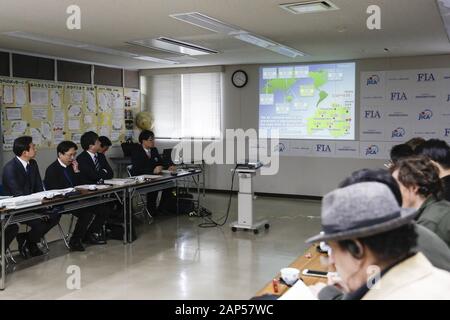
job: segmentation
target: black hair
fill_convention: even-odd
[[[95,132],[91,131],[88,131],[83,134],[80,139],[80,143],[83,149],[84,150],[88,150],[90,145],[95,145],[95,144],[99,137],[98,136]]]
[[[390,154],[391,161],[395,164],[396,163],[400,160],[405,159],[409,157],[414,156],[414,152],[412,148],[412,147],[407,144],[398,144],[400,145],[396,145],[391,149]]]
[[[446,169],[450,169],[450,147],[445,141],[437,139],[430,139],[420,145],[416,149],[416,154],[420,155],[424,155],[428,157],[432,160],[436,162]]]
[[[59,155],[59,153],[64,154],[72,148],[74,148],[76,151],[78,148],[77,146],[74,142],[70,141],[62,141],[62,142],[58,144],[57,149],[57,155]]]
[[[362,245],[370,249],[370,250],[379,260],[388,262],[392,261],[396,261],[410,254],[417,244],[417,234],[413,224],[407,224],[398,228],[374,235],[357,239]],[[337,242],[341,249],[349,252],[355,259],[360,259],[362,254],[359,247],[354,240],[341,240]]]
[[[398,203],[401,208],[402,204],[402,197],[401,193],[400,188],[397,181],[393,178],[391,174],[388,170],[380,169],[363,169],[352,172],[353,173],[339,184],[339,188],[343,188],[351,185],[363,182],[377,182],[381,183],[385,185],[390,189]]]
[[[104,136],[101,136],[97,139],[99,139],[102,149],[103,148],[112,146],[112,142],[111,141],[108,137]]]
[[[142,141],[150,139],[150,138],[153,139],[155,138],[155,136],[153,132],[149,130],[144,130],[140,133],[139,138],[139,143],[142,143]]]
[[[19,157],[22,156],[23,152],[28,151],[30,150],[30,146],[32,143],[32,137],[30,136],[23,136],[16,138],[13,143],[13,151],[15,155]]]

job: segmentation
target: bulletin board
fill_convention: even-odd
[[[1,115],[3,139],[3,150],[11,150],[14,139],[23,135],[29,135],[33,137],[33,142],[40,148],[53,148],[63,140],[72,140],[79,145],[81,135],[87,131],[95,131],[100,135],[104,135],[110,138],[114,145],[125,141],[128,135],[132,136],[134,127],[134,117],[141,107],[139,90],[119,87],[114,87],[67,84],[39,81],[30,81],[11,78],[0,78]]]

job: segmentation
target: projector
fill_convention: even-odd
[[[241,169],[249,169],[254,170],[259,168],[263,166],[263,164],[259,161],[250,161],[247,160],[243,161],[238,161],[237,163],[237,167]]]

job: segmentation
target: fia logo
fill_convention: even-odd
[[[316,151],[319,152],[324,152],[326,153],[331,152],[331,149],[329,145],[325,144],[317,144],[316,147]]]
[[[450,136],[450,128],[445,128],[444,131],[444,136],[446,137]]]
[[[405,132],[406,133],[404,128],[400,127],[396,128],[396,129],[392,131],[392,138],[400,138],[405,136]]]
[[[408,100],[405,92],[391,92],[391,101],[404,101]]]
[[[417,74],[417,82],[422,82],[435,81],[435,77],[434,77],[433,73],[421,73]]]
[[[374,75],[370,76],[367,80],[367,86],[372,85],[377,85],[379,83],[380,79],[378,75]]]
[[[277,151],[281,153],[285,151],[286,150],[286,146],[282,143],[280,143],[276,145],[275,144],[274,151]]]
[[[375,110],[366,110],[364,114],[364,117],[367,119],[380,119],[381,117],[381,115],[379,111]]]
[[[369,155],[377,155],[379,151],[379,149],[377,145],[371,145],[367,147],[366,152],[366,156]]]
[[[433,114],[433,113],[430,109],[426,109],[419,113],[418,121],[419,120],[430,120],[432,118]]]

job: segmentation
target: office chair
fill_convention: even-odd
[[[136,215],[146,213],[146,214],[151,222],[152,217],[153,218],[149,211],[148,212],[146,200],[142,194],[138,193],[137,206],[142,208],[134,214]],[[128,177],[132,177],[132,172],[131,174],[132,169],[132,165],[128,165],[126,168],[128,175]],[[132,198],[134,196],[133,194]]]

